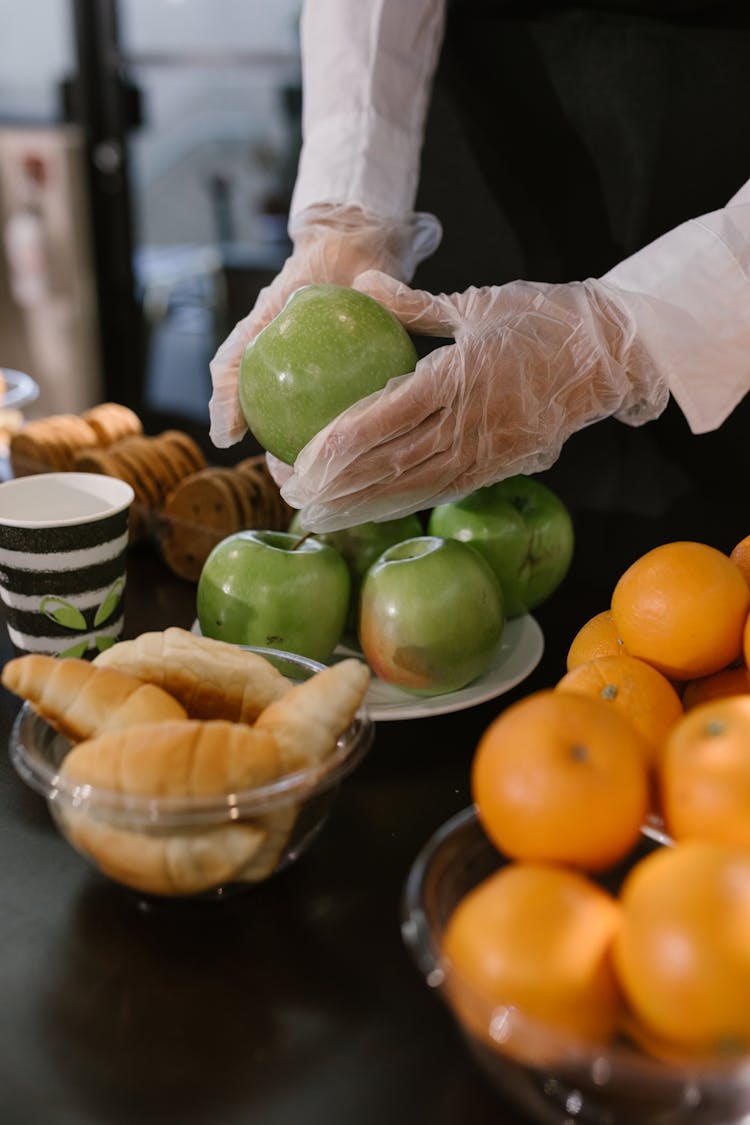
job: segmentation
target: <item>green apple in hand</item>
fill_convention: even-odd
[[[457,540],[422,535],[394,545],[381,554],[364,576],[360,600],[359,641],[372,671],[383,680],[416,694],[440,694],[460,689],[485,672],[495,656],[504,628],[502,592],[491,567],[479,553]]]
[[[347,619],[347,628],[353,632],[357,630],[358,608],[361,584],[367,570],[387,548],[406,539],[422,535],[423,529],[419,517],[415,514],[380,522],[367,522],[336,531],[316,534],[315,537],[335,548],[349,566],[351,581],[350,607]],[[305,534],[297,512],[292,519],[288,529],[300,536]]]
[[[350,586],[349,570],[342,557],[330,546],[310,537],[298,545],[299,537],[287,532],[244,530],[229,536],[214,547],[203,566],[197,588],[197,617],[203,635],[230,642],[275,648],[327,662],[342,636],[349,602]]]
[[[528,612],[548,598],[563,580],[571,563],[574,546],[574,530],[569,512],[557,495],[549,488],[531,477],[518,475],[478,490],[461,500],[437,506],[432,510],[428,522],[428,533],[469,543],[483,554],[494,570],[502,586],[507,617],[513,617]]]
[[[369,296],[345,286],[323,284],[305,286],[293,293],[277,316],[246,346],[239,373],[239,399],[248,427],[260,444],[279,459],[292,465],[301,449],[330,421],[348,407],[373,392],[382,389],[390,378],[413,371],[418,356],[409,335],[392,313]]]

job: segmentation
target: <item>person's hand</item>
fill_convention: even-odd
[[[277,276],[260,294],[251,312],[239,322],[217,352],[210,364],[213,391],[209,406],[211,440],[216,447],[230,446],[242,438],[247,428],[240,406],[237,387],[239,367],[245,347],[279,312],[290,295],[303,285],[315,283],[351,284],[358,274],[371,268],[382,270],[396,278],[409,279],[420,261],[434,251],[441,236],[441,228],[434,216],[416,213],[404,220],[388,219],[368,214],[356,207],[325,205],[305,211],[290,228],[294,250]]]
[[[454,499],[509,475],[542,471],[556,460],[566,439],[577,430],[614,413],[635,425],[655,417],[666,405],[669,392],[634,333],[624,294],[595,280],[554,285],[519,282],[449,295],[417,291],[372,270],[356,279],[355,285],[388,307],[411,332],[454,338],[455,342],[432,351],[418,363],[414,372],[392,379],[386,387],[344,411],[307,444],[292,469],[269,457],[270,468],[288,503],[301,510],[302,526],[320,533],[372,520],[394,518]]]

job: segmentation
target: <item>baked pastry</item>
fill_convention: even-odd
[[[169,896],[198,894],[232,880],[245,863],[250,862],[264,841],[264,829],[248,823],[223,825],[194,832],[173,831],[165,835],[151,835],[110,825],[82,811],[69,808],[58,812],[67,835],[73,845],[92,859],[103,873],[123,884],[146,894]]]
[[[133,640],[121,641],[98,655],[94,661],[95,666],[115,668],[157,685],[181,702],[190,717],[207,719],[220,717],[238,722],[253,723],[267,706],[290,690],[292,684],[264,657],[223,641],[199,636],[175,626],[162,631],[144,633]]]
[[[255,729],[272,731],[281,753],[284,772],[290,772],[321,763],[335,748],[338,737],[349,727],[364,700],[371,677],[370,669],[366,664],[356,658],[347,658],[324,669],[307,680],[297,684],[285,695],[267,706],[256,720]]]
[[[327,761],[336,749],[338,738],[350,725],[363,702],[371,678],[370,667],[351,657],[316,674],[308,680],[294,686],[287,695],[265,708],[253,729],[271,731],[278,746],[284,774],[317,765],[323,773],[328,769]],[[267,833],[262,845],[237,875],[239,880],[252,882],[264,880],[275,870],[291,837],[303,802],[290,802],[274,809],[272,813],[258,820]]]
[[[98,440],[95,430],[80,416],[72,414],[59,414],[29,421],[21,430],[12,435],[10,442],[10,460],[13,473],[16,477],[50,471],[69,471],[73,469],[76,457],[81,450],[97,446]]]
[[[60,773],[67,782],[76,785],[86,785],[129,796],[162,797],[205,797],[232,793],[265,785],[279,777],[283,770],[279,749],[272,732],[220,719],[203,721],[185,718],[141,723],[101,733],[74,746],[63,762]]]
[[[73,658],[61,659],[43,654],[27,654],[8,661],[3,668],[0,680],[7,689],[27,701],[59,732],[74,741],[86,739],[103,732],[145,722],[157,722],[186,718],[186,712],[180,703],[161,688],[113,668],[98,668],[87,660]]]
[[[191,720],[141,724],[79,743],[64,759],[60,772],[62,781],[73,786],[90,786],[132,797],[209,797],[266,784],[278,776],[279,756],[272,735],[256,732],[250,727],[218,720],[207,723]],[[164,895],[195,894],[226,881],[258,851],[267,835],[262,827],[246,822],[204,826],[197,830],[157,827],[153,832],[103,819],[85,806],[64,805],[57,811],[72,843],[95,861],[102,871],[121,882],[143,892]]]
[[[206,466],[206,461],[201,449],[190,436],[179,431],[170,430],[154,436],[140,434],[126,437],[104,447],[90,447],[79,452],[72,467],[80,471],[101,473],[119,478],[130,484],[135,494],[134,504],[131,509],[130,532],[131,542],[137,542],[150,533],[155,512],[161,508],[168,493],[184,477]]]
[[[82,417],[91,427],[96,434],[99,445],[106,446],[130,436],[143,434],[143,426],[141,420],[135,412],[123,404],[112,402],[106,402],[97,405],[83,412]]]
[[[76,459],[84,450],[106,447],[124,437],[142,433],[142,423],[134,411],[118,403],[106,402],[97,405],[80,414],[62,413],[31,420],[10,436],[10,455],[11,465],[15,476],[51,471],[69,471],[74,468]]]
[[[266,467],[265,457],[248,458],[233,468],[208,467],[182,479],[167,496],[158,520],[157,535],[162,554],[168,566],[180,577],[197,582],[210,551],[224,538],[242,529],[286,530],[292,511],[282,499],[278,488]]]
[[[2,684],[31,702],[43,717],[75,743],[60,767],[61,785],[81,790],[82,800],[55,802],[54,811],[71,842],[112,878],[146,893],[169,895],[195,894],[231,881],[261,881],[273,872],[284,854],[303,803],[334,760],[339,737],[351,723],[363,701],[370,678],[369,668],[355,659],[344,660],[293,686],[261,655],[172,628],[115,645],[92,662],[33,655],[15,658],[3,668]],[[254,791],[302,770],[308,771],[286,802],[280,794],[269,811],[250,817],[240,801],[234,804],[238,819],[219,824],[203,820],[187,827],[155,809],[161,799],[191,802]],[[207,711],[256,715],[254,724],[221,717],[204,719],[187,717],[187,709],[161,685],[182,691],[185,704]],[[132,804],[140,799],[154,802],[153,821],[134,814]],[[119,652],[123,664],[154,676],[149,683],[112,664]],[[96,790],[122,795],[122,802],[97,805]],[[261,697],[272,700],[259,709]]]
[[[280,777],[282,760],[272,733],[222,720],[188,720],[141,724],[79,743],[64,759],[60,772],[62,781],[73,786],[90,786],[130,797],[201,798],[255,789]],[[197,893],[237,877],[237,872],[251,862],[267,838],[268,828],[262,824],[244,821],[190,830],[175,828],[149,830],[103,819],[84,805],[66,804],[57,811],[72,843],[95,861],[102,871],[128,885],[147,893],[167,895]]]

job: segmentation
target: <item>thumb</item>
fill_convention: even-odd
[[[267,452],[265,456],[267,467],[270,475],[277,486],[281,489],[293,472],[293,468]]]
[[[416,333],[441,337],[453,337],[460,321],[456,306],[447,294],[434,295],[426,291],[413,289],[385,273],[375,270],[368,270],[358,275],[352,284],[354,288],[367,294],[394,314],[404,327]]]

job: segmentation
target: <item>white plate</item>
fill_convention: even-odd
[[[506,693],[523,681],[539,663],[544,649],[543,633],[535,619],[529,614],[508,620],[495,659],[486,673],[467,686],[454,692],[431,696],[415,696],[374,676],[364,702],[369,715],[375,721],[414,719],[453,712],[473,707]],[[339,644],[334,655],[334,659],[354,656],[362,659],[361,650]],[[196,619],[191,630],[199,635],[200,627]]]
[[[0,409],[19,409],[35,400],[39,394],[39,387],[31,377],[22,372],[6,368],[0,368],[0,373],[5,384],[5,393],[0,395]]]
[[[487,672],[467,686],[454,692],[430,696],[416,696],[374,676],[364,702],[370,716],[375,721],[411,719],[426,717],[453,712],[472,707],[506,693],[525,679],[537,665],[543,653],[544,641],[541,628],[530,614],[507,621],[495,659]],[[362,656],[360,650],[340,645],[336,650],[335,657]]]

